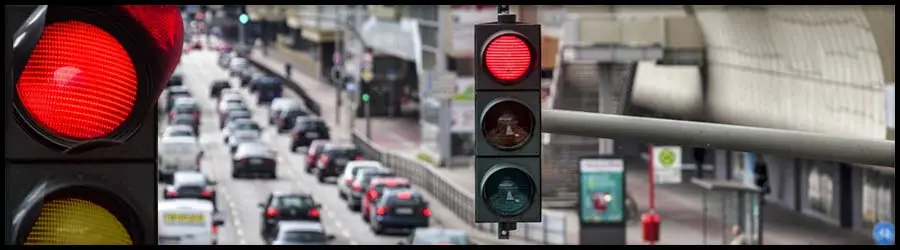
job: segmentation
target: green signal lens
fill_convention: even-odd
[[[246,14],[242,14],[239,16],[239,20],[241,24],[246,24],[249,20],[249,16]]]
[[[367,93],[363,93],[361,97],[361,98],[363,102],[367,102],[369,101],[370,97]]]
[[[486,175],[481,184],[484,199],[491,210],[496,214],[500,216],[517,216],[527,210],[532,203],[535,193],[535,184],[532,177],[518,167],[503,165],[496,165]]]

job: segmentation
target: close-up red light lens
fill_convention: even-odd
[[[485,50],[484,55],[484,62],[489,73],[497,79],[503,81],[515,81],[525,76],[532,65],[532,52],[526,42],[519,36],[510,34],[506,34],[497,37],[490,41]]]
[[[57,136],[80,140],[100,138],[113,132],[125,121],[132,111],[136,99],[138,84],[136,73],[131,58],[119,41],[106,31],[94,25],[78,21],[65,21],[50,24],[46,26],[24,69],[16,87],[18,96],[26,111],[39,124]]]

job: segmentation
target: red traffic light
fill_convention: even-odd
[[[29,33],[36,36],[30,51],[28,45],[15,45],[16,54],[26,55],[15,61],[22,70],[15,81],[16,101],[15,105],[21,120],[43,137],[60,146],[70,147],[84,141],[103,139],[118,141],[126,140],[140,127],[145,114],[151,110],[154,103],[180,59],[183,40],[183,27],[179,10],[173,5],[123,5],[117,6],[79,7],[75,6],[50,6],[46,12],[46,24],[29,26],[22,36]]]
[[[23,71],[16,88],[19,98],[25,109],[37,123],[56,135],[76,139],[91,139],[108,135],[120,126],[132,111],[137,93],[138,81],[131,58],[121,44],[109,33],[94,25],[78,21],[66,21],[49,24],[45,29]]]
[[[483,58],[484,66],[491,75],[502,84],[514,84],[518,81],[527,76],[534,63],[534,52],[529,43],[522,36],[512,33],[501,33],[489,41],[483,51]]]

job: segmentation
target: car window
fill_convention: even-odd
[[[305,110],[297,109],[293,109],[286,112],[284,112],[283,116],[286,117],[292,117],[303,116],[307,115],[307,112],[303,111]]]
[[[335,149],[329,150],[329,155],[339,158],[355,158],[358,154],[356,150],[357,149],[349,148],[339,148]]]
[[[302,231],[298,230],[296,231],[287,231],[283,232],[280,240],[287,242],[326,242],[327,238],[326,234],[322,232],[308,231]]]
[[[313,198],[309,196],[299,195],[289,195],[287,196],[282,196],[278,198],[277,205],[281,208],[287,208],[291,207],[304,208],[312,207],[316,204]]]
[[[175,107],[176,114],[177,113],[192,113],[197,112],[198,109],[195,106],[191,105],[183,105],[181,106]]]
[[[360,167],[356,167],[351,170],[351,176],[352,176],[356,177],[359,172],[372,169],[376,169],[376,167],[370,166],[358,166]]]
[[[239,123],[235,125],[235,129],[238,130],[260,130],[260,128],[257,124],[253,123]]]
[[[178,119],[174,121],[173,124],[178,125],[192,125],[194,124],[194,120],[190,119]]]
[[[172,130],[166,135],[170,137],[177,136],[190,136],[190,137],[194,136],[193,132],[188,130]]]

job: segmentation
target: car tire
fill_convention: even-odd
[[[270,179],[277,179],[277,174],[274,172],[270,173],[268,175],[269,180]]]
[[[372,221],[370,220],[369,216],[364,215],[368,213],[362,213],[361,216],[363,221],[368,223]]]
[[[290,152],[296,153],[298,148],[299,147],[297,147],[293,145],[292,145],[290,150],[292,151]]]
[[[241,177],[239,173],[235,172],[232,172],[232,178],[235,179],[240,179],[240,177]]]
[[[312,172],[313,172],[311,167],[307,166],[305,169],[305,172],[308,174],[312,174]]]
[[[318,176],[317,174],[317,179],[318,183],[325,183],[325,181],[326,177],[324,175],[320,174]]]
[[[370,223],[370,230],[376,235],[381,235],[383,234],[383,230],[382,226],[377,223]]]
[[[340,191],[338,191],[338,195],[340,199],[345,200],[347,200],[347,195],[344,193]]]

